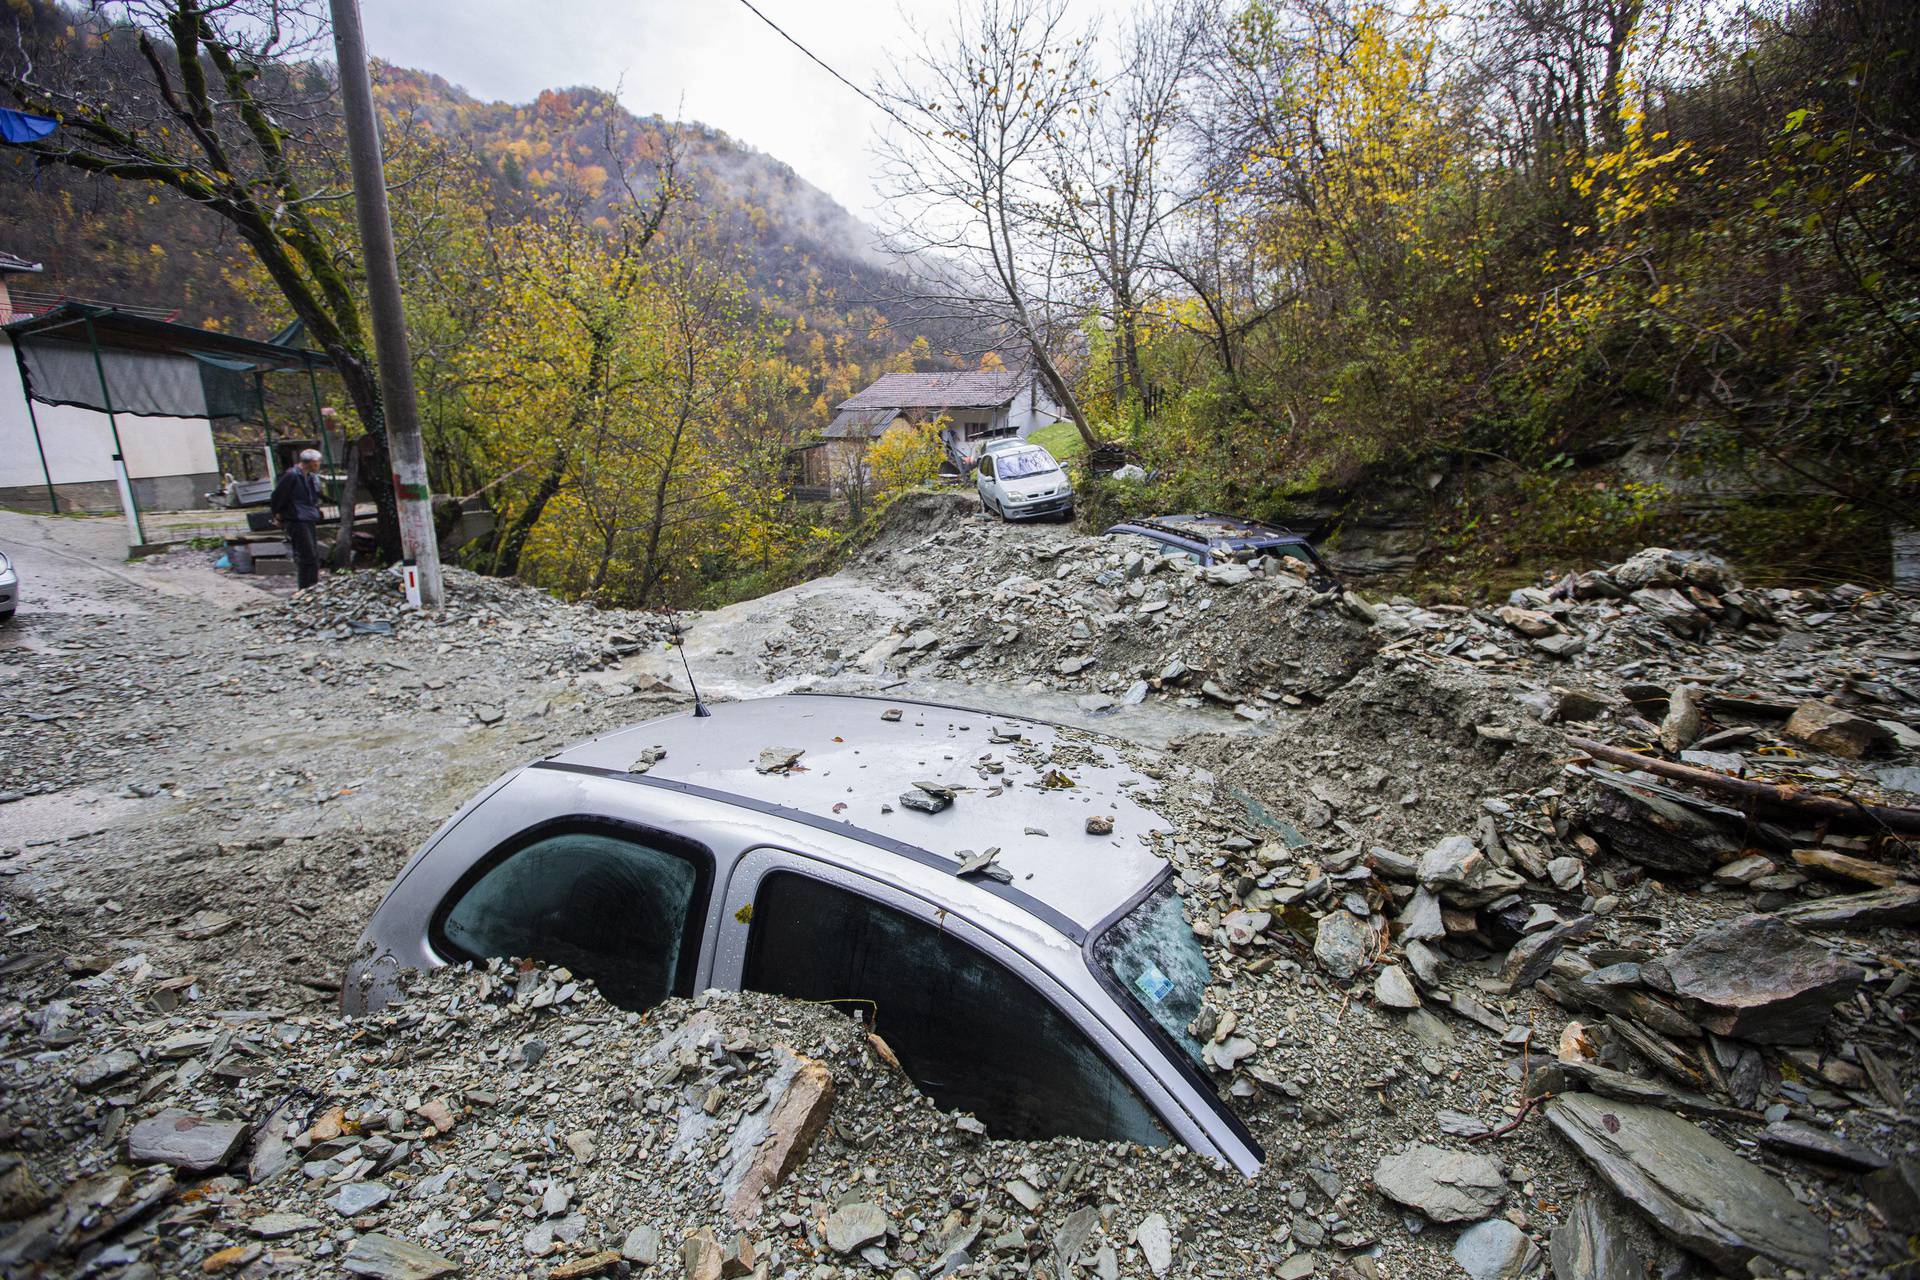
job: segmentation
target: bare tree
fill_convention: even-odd
[[[1072,114],[1089,106],[1097,90],[1087,69],[1091,38],[1068,23],[1065,0],[985,0],[960,14],[950,32],[928,36],[919,53],[899,65],[877,91],[897,126],[879,144],[891,218],[885,230],[913,276],[921,301],[937,318],[955,321],[986,337],[988,347],[1012,339],[1091,448],[1099,443],[1057,355],[1078,321],[1056,221],[1045,213],[1052,198],[1047,167]]]
[[[314,341],[331,359],[356,413],[376,440],[375,475],[390,474],[378,382],[354,284],[355,249],[350,216],[334,209],[352,195],[322,175],[342,174],[335,86],[314,60],[330,51],[324,0],[91,0],[79,14],[58,10],[16,16],[14,46],[0,64],[0,88],[20,109],[59,118],[59,130],[26,148],[43,160],[106,177],[167,187],[234,227]],[[374,482],[383,550],[397,554],[399,541],[393,489]],[[106,57],[90,46],[94,41],[108,45]]]
[[[1144,404],[1149,398],[1139,359],[1139,332],[1145,310],[1158,295],[1156,263],[1164,259],[1177,219],[1202,195],[1178,146],[1185,92],[1212,13],[1199,0],[1177,0],[1133,15],[1120,39],[1115,73],[1101,79],[1097,92],[1068,113],[1053,137],[1047,169],[1053,197],[1039,208],[1039,216],[1068,247],[1069,275],[1110,319],[1114,334],[1117,404],[1129,394]]]
[[[1624,66],[1630,44],[1647,18],[1645,0],[1514,0],[1492,4],[1472,26],[1473,60],[1484,79],[1494,136],[1509,145],[1511,162],[1524,168],[1538,167],[1541,161],[1566,152],[1583,154],[1593,142],[1617,143],[1620,137]],[[1660,5],[1670,19],[1672,6]]]

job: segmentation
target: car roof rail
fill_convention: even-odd
[[[1176,517],[1142,517],[1122,522],[1144,529],[1193,542],[1210,544],[1235,538],[1234,533],[1207,534],[1187,526],[1167,523],[1168,519],[1213,520],[1231,521],[1244,527],[1247,532],[1241,536],[1271,536],[1307,542],[1305,536],[1286,528],[1265,522],[1211,512],[1195,512],[1188,516]]]

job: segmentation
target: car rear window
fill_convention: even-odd
[[[762,882],[754,899],[743,988],[845,1007],[865,1014],[921,1090],[942,1107],[973,1112],[995,1138],[1028,1139],[1066,1136],[1164,1146],[1170,1140],[1144,1101],[1070,1018],[1019,976],[958,937],[863,895],[795,873],[775,871]]]
[[[636,832],[577,829],[558,831],[506,847],[452,893],[437,916],[432,939],[437,950],[456,959],[525,958],[564,967],[595,982],[608,1000],[626,1009],[644,1010],[674,994],[691,994],[699,931],[693,917],[710,860],[700,852]]]

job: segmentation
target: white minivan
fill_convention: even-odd
[[[1070,519],[1075,508],[1072,488],[1064,469],[1047,449],[1027,442],[1011,441],[1003,445],[990,446],[979,459],[975,481],[983,509],[1008,521],[1057,514]]]

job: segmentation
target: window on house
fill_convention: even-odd
[[[610,1001],[626,1009],[643,1010],[675,994],[691,994],[700,930],[695,915],[711,858],[696,846],[636,832],[577,829],[550,834],[496,856],[450,896],[435,923],[435,948],[454,958],[522,957],[565,967],[593,981]]]
[[[775,872],[762,882],[753,908],[743,988],[861,1010],[897,1056],[909,1077],[941,1107],[973,1112],[996,1138],[1029,1139],[1068,1136],[1166,1146],[1169,1137],[1130,1085],[1070,1019],[1024,980],[957,937],[867,897],[793,873]]]

